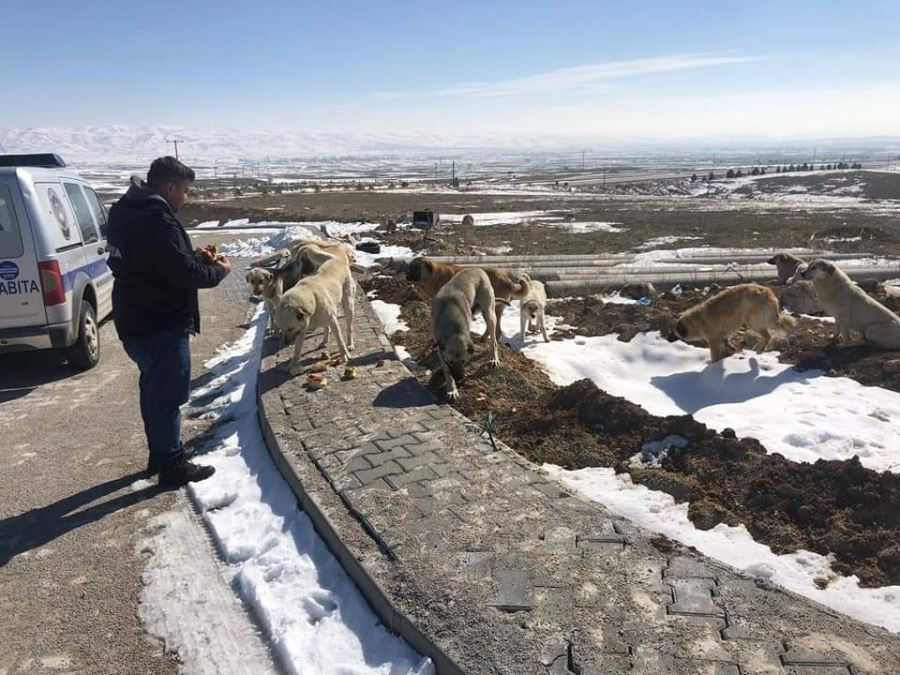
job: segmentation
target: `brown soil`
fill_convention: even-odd
[[[755,438],[736,439],[730,429],[718,434],[688,416],[656,417],[624,399],[607,395],[587,379],[559,389],[526,357],[504,345],[501,368],[489,367],[487,350],[479,348],[468,367],[466,379],[459,383],[461,397],[454,407],[480,424],[491,411],[497,436],[536,463],[549,462],[569,468],[605,466],[629,473],[634,481],[671,494],[678,502],[689,502],[689,518],[702,530],[723,522],[730,525],[744,524],[755,539],[782,553],[805,549],[835,556],[834,570],[844,574],[857,574],[865,585],[900,584],[900,476],[868,470],[855,459],[807,464],[791,462],[778,454],[768,454]],[[586,335],[658,329],[671,324],[671,316],[702,297],[702,291],[689,291],[680,297],[661,297],[648,308],[632,305],[604,305],[596,298],[553,302],[550,312],[563,316]],[[374,290],[382,300],[402,304],[402,317],[411,330],[394,335],[421,365],[436,371],[436,360],[430,343],[429,306],[418,290],[403,280],[384,276],[367,281],[365,290]],[[688,439],[688,447],[665,460],[660,468],[635,468],[627,462],[646,442],[661,439],[673,433]],[[796,350],[787,353],[810,359],[820,348],[821,322],[803,320]],[[850,367],[842,349],[840,354],[822,352],[833,370]],[[423,371],[418,376],[437,393],[442,392],[440,373]],[[857,360],[854,367],[876,356],[870,353]],[[894,387],[900,392],[900,381],[892,380]]]
[[[553,211],[580,221],[620,222],[625,232],[572,233],[548,224],[526,224],[466,227],[443,223],[436,233],[452,253],[454,245],[481,250],[508,246],[513,254],[552,254],[631,251],[636,246],[661,234],[700,237],[691,244],[730,247],[788,247],[807,246],[811,236],[857,236],[861,229],[884,233],[871,239],[832,245],[839,250],[860,250],[887,255],[900,254],[900,224],[893,217],[864,211],[805,211],[800,208],[735,209],[730,203],[717,210],[715,199],[631,197],[621,198],[582,192],[540,195],[502,195],[468,192],[431,194],[359,190],[341,190],[316,193],[252,195],[234,199],[199,199],[188,203],[179,216],[188,225],[215,219],[249,218],[253,221],[272,220],[296,221],[323,220],[386,222],[389,218],[399,223],[408,221],[414,209],[431,208],[441,214],[459,214],[499,211]],[[847,225],[848,235],[830,235],[825,233]],[[869,174],[869,185],[881,184],[880,174]],[[444,253],[441,245],[428,251]]]

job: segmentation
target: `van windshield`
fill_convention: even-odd
[[[7,185],[0,185],[0,259],[17,258],[22,256],[24,250],[20,231],[13,206],[10,190]]]

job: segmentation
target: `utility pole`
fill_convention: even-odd
[[[174,148],[175,156],[176,160],[179,159],[178,147],[178,143],[184,141],[181,139],[167,139],[166,143],[172,143],[174,144]]]
[[[438,163],[439,162],[435,161],[434,166],[434,178],[437,179],[438,175]]]
[[[451,184],[455,184],[455,160],[452,161],[451,176]]]

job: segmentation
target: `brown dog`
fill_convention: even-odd
[[[686,341],[702,339],[706,341],[711,351],[711,362],[717,362],[729,354],[728,338],[743,326],[759,337],[756,350],[759,354],[766,349],[771,339],[770,331],[789,328],[797,323],[792,317],[779,313],[778,299],[769,288],[753,283],[739,285],[726,289],[701,303],[685,311],[677,320],[674,327],[676,335]]]
[[[406,280],[418,284],[430,298],[434,298],[440,289],[453,278],[456,273],[467,267],[459,265],[448,265],[434,261],[427,257],[418,257],[411,261],[407,269]],[[495,299],[508,301],[495,303],[496,327],[496,337],[498,341],[502,337],[501,328],[501,320],[506,304],[513,299],[523,299],[528,295],[530,288],[529,279],[515,279],[505,272],[492,268],[480,268],[486,273],[494,292]],[[483,337],[488,337],[487,330]]]

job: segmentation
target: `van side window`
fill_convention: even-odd
[[[98,241],[99,237],[89,206],[82,192],[81,188],[78,184],[65,182],[64,186],[74,210],[76,219],[82,234],[84,244],[87,245]]]
[[[93,189],[84,187],[84,191],[87,197],[87,201],[95,220],[99,225],[100,232],[101,236],[105,239],[107,235],[107,214],[106,209]]]
[[[9,188],[5,185],[0,185],[0,258],[17,258],[23,255],[24,249],[20,230],[18,226]]]

